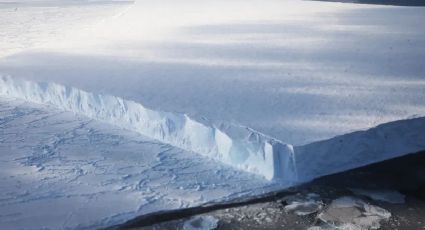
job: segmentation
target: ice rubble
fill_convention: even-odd
[[[39,105],[15,99],[0,99],[0,229],[101,229],[125,222],[138,216],[164,210],[171,210],[198,206],[206,203],[223,202],[247,196],[256,196],[278,188],[261,177],[232,168],[198,154],[186,151],[118,127],[43,105]]]
[[[51,105],[65,111],[69,111],[138,132],[144,135],[184,149],[205,155],[246,171],[261,175],[270,180],[297,181],[293,150],[292,146],[271,138],[245,127],[230,125],[221,128],[210,124],[206,121],[202,122],[197,121],[184,114],[180,114],[151,110],[138,103],[113,96],[90,93],[82,90],[53,83],[39,83],[15,79],[8,76],[0,76],[0,95],[8,97],[17,98],[32,102]]]
[[[219,220],[212,216],[196,216],[186,221],[183,226],[183,230],[210,230],[217,229]]]
[[[325,211],[319,214],[318,218],[325,223],[337,229],[349,229],[353,230],[372,229],[380,229],[380,222],[387,220],[391,217],[391,213],[384,209],[376,206],[365,203],[363,200],[353,197],[345,196],[332,201]]]
[[[287,205],[285,205],[284,210],[289,213],[294,213],[297,215],[302,216],[309,215],[315,213],[319,211],[323,208],[323,203],[320,199],[320,195],[319,195],[315,193],[310,193],[305,195],[301,194],[297,194],[283,198]]]
[[[365,196],[373,200],[386,202],[394,204],[404,204],[405,202],[405,195],[401,194],[400,192],[393,190],[371,190],[363,189],[354,188],[350,189],[354,194],[362,196]]]

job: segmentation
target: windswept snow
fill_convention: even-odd
[[[90,32],[93,26],[101,24],[105,18],[117,15],[129,6],[110,1],[105,1],[101,4],[90,4],[86,1],[74,0],[42,0],[38,1],[30,0],[26,0],[10,1],[0,0],[0,57],[3,57],[36,47],[41,47],[47,44],[57,43],[69,37]]]
[[[140,1],[133,4],[79,3],[0,3],[0,97],[4,100],[15,98],[51,106],[47,109],[34,109],[34,105],[16,106],[15,101],[2,102],[0,148],[3,180],[0,221],[11,226],[49,219],[53,228],[106,226],[144,213],[199,204],[218,198],[231,198],[232,194],[252,189],[245,195],[251,195],[259,188],[270,184],[282,188],[281,182],[300,182],[425,149],[425,28],[425,8],[348,4],[297,0],[279,1],[241,0],[189,1]],[[89,215],[80,215],[79,209],[88,210]]]
[[[422,62],[425,58],[425,32],[421,23],[425,16],[423,8],[412,8],[298,1],[272,1],[266,4],[257,0],[234,13],[243,2],[216,1],[208,3],[180,2],[152,3],[138,1],[121,12],[98,23],[92,23],[90,29],[81,29],[67,39],[57,41],[56,37],[40,31],[40,39],[50,38],[51,42],[43,45],[39,49],[8,56],[0,60],[0,74],[8,78],[2,82],[4,95],[52,105],[73,112],[135,130],[148,136],[185,149],[207,155],[248,171],[257,173],[269,179],[306,180],[319,176],[352,168],[423,149],[423,119],[414,120],[415,126],[409,124],[385,126],[363,133],[356,133],[322,142],[314,142],[365,129],[387,122],[425,115],[425,82]],[[75,31],[62,20],[45,23],[64,27],[64,31]],[[22,18],[30,17],[30,11],[15,13]],[[296,167],[294,165],[292,145],[295,149]],[[409,134],[397,132],[400,127]],[[390,139],[381,135],[381,128]],[[297,178],[296,166],[301,175]],[[59,12],[68,10],[58,7]],[[384,147],[390,142],[391,148]],[[158,15],[168,15],[158,19]]]
[[[303,145],[359,130],[363,130],[388,122],[425,115],[425,65],[425,32],[423,28],[425,9],[420,7],[397,7],[299,1],[250,1],[250,5],[242,1],[230,1],[219,0],[202,2],[192,1],[164,1],[158,2],[138,1],[117,17],[111,17],[83,32],[74,29],[75,35],[59,41],[55,38],[36,49],[7,56],[0,61],[0,73],[36,82],[52,82],[97,94],[111,95],[134,101],[154,110],[185,114],[195,118],[207,118],[215,123],[223,121],[243,125],[293,145]],[[57,27],[69,28],[64,22],[51,22]],[[9,29],[2,23],[1,32]],[[42,38],[50,36],[40,32]]]
[[[211,201],[235,198],[244,195],[253,195],[273,189],[273,184],[254,175],[241,172],[197,154],[182,150],[128,131],[48,107],[25,103],[14,100],[0,100],[0,229],[67,229],[71,228],[86,229],[105,227],[122,222],[140,215],[156,211],[183,208],[201,204]]]

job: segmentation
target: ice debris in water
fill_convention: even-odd
[[[380,229],[380,221],[387,220],[391,217],[391,213],[384,209],[373,205],[368,204],[362,200],[354,197],[345,196],[334,200],[332,202],[325,210],[318,215],[318,218],[322,221],[328,225],[321,228],[322,229],[348,229],[352,230],[375,229]]]
[[[300,216],[308,215],[314,213],[315,213],[322,209],[323,205],[319,195],[314,193],[310,193],[306,195],[298,194],[291,196],[289,196],[284,199],[285,200],[287,204],[284,208],[285,212],[290,212]]]
[[[356,189],[350,189],[354,194],[362,196],[365,196],[369,198],[377,201],[381,201],[394,204],[401,204],[405,203],[405,196],[399,192],[394,190],[376,190]]]
[[[212,216],[196,216],[188,220],[184,223],[183,228],[185,230],[210,230],[217,229],[218,225],[218,219]]]

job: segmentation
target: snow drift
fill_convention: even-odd
[[[114,96],[95,94],[74,88],[52,83],[39,83],[14,79],[10,77],[0,76],[0,95],[8,97],[17,98],[32,102],[51,105],[62,110],[69,111],[131,130],[172,145],[216,159],[240,169],[261,175],[270,180],[297,181],[293,149],[291,145],[276,140],[246,127],[231,125],[220,127],[210,124],[205,119],[203,122],[197,121],[184,114],[180,114],[151,110],[138,103]]]

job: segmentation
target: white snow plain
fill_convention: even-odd
[[[0,96],[6,98],[18,98],[71,112],[135,132],[174,146],[212,158],[248,172],[245,176],[250,177],[253,172],[273,182],[258,182],[277,185],[283,181],[295,183],[425,149],[425,49],[425,7],[401,7],[301,1],[212,1],[138,1],[133,4],[98,3],[94,4],[22,4],[0,4]],[[100,217],[88,218],[87,224],[99,221]],[[166,201],[165,205],[151,210],[143,209],[143,213],[166,208]],[[136,211],[121,219],[135,217]],[[246,190],[256,186],[247,183]]]
[[[248,171],[260,174],[269,179],[301,181],[423,149],[423,119],[415,120],[420,125],[404,129],[414,138],[406,143],[405,134],[391,135],[391,140],[376,139],[374,131],[346,137],[350,140],[312,144],[339,135],[370,128],[383,123],[425,115],[425,85],[423,60],[425,60],[425,32],[421,23],[424,16],[424,8],[397,7],[298,1],[272,1],[266,4],[252,0],[249,5],[242,1],[215,1],[198,3],[191,1],[153,3],[148,1],[138,1],[128,7],[118,6],[122,11],[80,30],[61,21],[48,22],[68,37],[59,41],[55,37],[37,48],[2,58],[0,65],[3,81],[15,86],[2,91],[7,95],[49,104],[94,118],[110,119],[97,110],[122,111],[120,123],[114,117],[109,120],[120,126],[133,127],[134,122],[125,120],[132,115],[143,117],[143,113],[139,114],[127,110],[120,102],[96,106],[95,116],[83,108],[98,104],[97,99],[102,95],[109,95],[161,114],[154,118],[145,120],[144,125],[161,122],[155,131],[135,127],[144,134],[191,151],[199,152]],[[65,104],[77,104],[81,102],[70,96],[66,102],[50,100],[65,92],[54,90],[58,87],[62,89],[70,87],[93,96],[82,108],[62,106]],[[27,84],[43,86],[45,82],[58,84],[51,92],[39,91],[44,87],[29,87],[28,91],[10,92]],[[27,18],[27,13],[18,12],[16,18]],[[378,156],[366,146],[382,151]],[[31,97],[45,92],[41,100]],[[385,147],[386,143],[397,145],[395,149]],[[81,8],[93,7],[82,3]],[[164,129],[171,134],[163,136]],[[40,32],[42,38],[50,36]],[[68,11],[59,6],[58,11]]]
[[[0,99],[0,229],[97,229],[120,223],[140,215],[161,210],[179,209],[209,202],[237,198],[248,194],[253,195],[279,188],[258,176],[240,171],[192,152],[188,152],[174,147],[119,128],[49,107],[32,104],[23,101]]]

